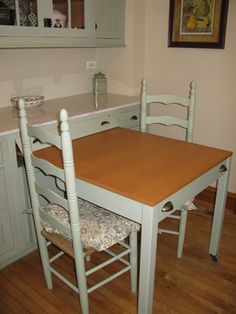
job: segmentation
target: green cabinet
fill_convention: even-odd
[[[5,144],[0,142],[0,187],[1,185],[0,192],[0,257],[6,254],[10,254],[14,249],[15,244],[15,240],[12,225],[13,227],[13,219],[11,211],[11,198],[8,192],[7,186],[8,182],[7,169],[4,158]]]
[[[0,48],[33,47],[85,47],[108,46],[120,46],[124,44],[124,28],[125,0],[0,0]]]
[[[125,0],[99,0],[95,2],[95,21],[96,37],[96,41],[97,45],[105,46],[108,45],[120,46],[124,45],[125,16]]]
[[[31,217],[23,213],[28,206],[27,194],[25,190],[26,183],[24,171],[24,168],[18,166],[17,162],[15,146],[15,142],[13,138],[7,136],[7,137],[0,137],[0,215],[0,269],[6,265],[20,258],[36,248],[36,244]]]

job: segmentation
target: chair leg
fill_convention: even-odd
[[[40,254],[43,270],[47,286],[47,288],[51,290],[52,288],[52,275],[49,267],[50,267],[48,251],[46,239],[39,233],[37,237],[38,239],[39,252]]]
[[[85,271],[83,252],[81,245],[74,243],[73,242],[74,249],[75,258],[74,260],[76,272],[76,276],[79,294],[80,303],[81,307],[82,314],[89,314],[89,304],[87,286],[87,281]],[[78,241],[79,243],[79,240],[77,239],[73,241]]]
[[[129,236],[130,253],[130,261],[131,267],[130,271],[131,283],[131,290],[133,293],[137,292],[137,231],[132,231]]]
[[[183,253],[183,248],[184,244],[185,234],[187,219],[187,210],[183,209],[180,212],[179,232],[178,239],[177,256],[179,258],[181,258]]]

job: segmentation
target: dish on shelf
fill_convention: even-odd
[[[42,104],[44,99],[44,96],[40,95],[29,95],[27,96],[23,96],[15,97],[11,98],[11,102],[17,107],[18,107],[18,101],[23,98],[25,102],[26,107],[33,107],[38,106]]]

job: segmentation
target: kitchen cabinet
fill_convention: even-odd
[[[16,147],[22,148],[18,126],[17,109],[13,109],[9,107],[0,109],[0,214],[0,269],[36,249],[36,242],[33,223],[31,215],[25,212],[29,212],[30,205],[25,170],[22,164],[20,166],[17,154]],[[57,125],[56,118],[60,109],[64,108],[68,110],[70,127],[73,138],[79,137],[99,131],[105,130],[107,125],[126,127],[138,130],[140,125],[140,110],[139,97],[116,95],[102,95],[98,98],[92,94],[85,94],[83,95],[73,96],[46,101],[40,108],[40,110],[36,107],[28,110],[28,116],[30,123],[39,125],[53,132],[57,132]],[[63,187],[52,179],[44,183],[57,188],[63,191]],[[37,142],[33,147],[37,150]],[[42,174],[39,174],[43,180],[45,179]]]
[[[125,0],[100,0],[95,2],[95,20],[96,38],[96,42],[97,46],[104,46],[109,45],[120,46],[124,45],[125,16]]]
[[[18,166],[15,147],[15,142],[13,138],[8,136],[6,137],[0,137],[0,214],[0,269],[10,262],[14,261],[27,254],[36,248],[36,244],[33,227],[32,219],[30,215],[25,215],[24,211],[28,206],[27,194],[25,189],[26,185],[26,179],[23,167]]]
[[[0,47],[4,48],[29,47],[85,47],[122,46],[124,43],[124,28],[125,0],[0,0]]]

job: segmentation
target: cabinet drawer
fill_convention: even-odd
[[[140,125],[140,111],[139,109],[135,109],[133,110],[119,113],[119,117],[120,126],[125,127],[134,127]]]
[[[72,140],[78,138],[92,134],[120,126],[115,116],[109,115],[103,115],[105,116],[100,116],[95,118],[89,119],[82,121],[78,121],[78,119],[75,123],[72,119],[70,122],[70,126]]]
[[[108,115],[99,116],[95,118],[93,118],[82,120],[73,119],[69,120],[70,131],[72,139],[76,139],[82,137],[99,132],[113,128],[119,126],[119,124],[116,117],[108,114]],[[47,144],[42,144],[36,141],[35,143],[33,140],[32,145],[33,152],[39,149],[41,149],[48,146]],[[47,126],[44,128],[51,132],[55,134],[58,134],[58,128],[56,124],[52,124],[54,125]],[[15,139],[17,145],[21,152],[23,152],[22,145],[20,137],[19,137]]]

